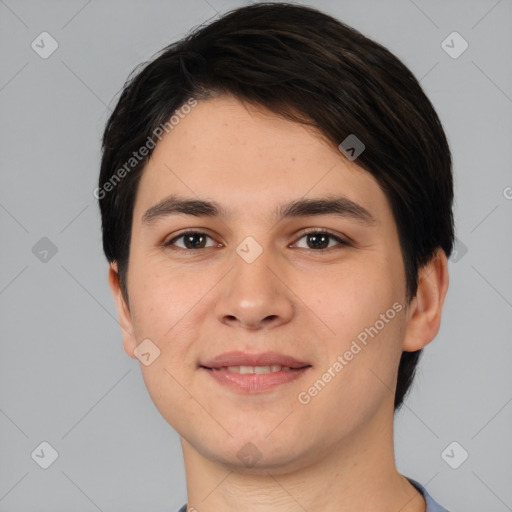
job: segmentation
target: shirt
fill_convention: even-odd
[[[412,485],[414,485],[422,494],[426,502],[426,512],[449,512],[449,511],[437,503],[430,495],[427,491],[421,484],[414,480],[410,478],[406,477]],[[182,510],[186,511],[186,507]]]
[[[427,491],[421,484],[414,480],[410,478],[406,477],[412,485],[416,487],[422,494],[426,502],[426,512],[449,512],[449,511],[437,503],[430,495]],[[178,512],[187,512],[187,503],[180,508]]]

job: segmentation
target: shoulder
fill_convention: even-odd
[[[418,482],[408,477],[406,477],[412,485],[413,485],[421,492],[425,499],[426,503],[426,512],[449,512],[449,511],[436,502],[424,487]],[[178,512],[182,512],[181,510]]]

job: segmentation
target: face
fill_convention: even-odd
[[[212,460],[242,468],[247,454],[259,459],[260,467],[290,469],[324,457],[335,449],[349,449],[353,440],[391,418],[396,376],[407,324],[404,269],[396,225],[386,197],[372,176],[352,162],[310,128],[243,104],[229,96],[199,102],[158,144],[141,178],[134,208],[128,276],[129,307],[123,316],[125,351],[134,358],[137,345],[148,338],[152,353],[160,353],[148,366],[141,364],[144,380],[157,409],[196,452]],[[198,203],[177,208],[176,203],[160,203],[172,195],[176,199],[215,202],[217,213],[208,204],[198,211]],[[246,369],[251,375],[225,366],[258,366]],[[329,201],[322,211],[312,200]],[[238,357],[217,358],[228,352],[239,352]],[[286,205],[303,202],[286,210]]]

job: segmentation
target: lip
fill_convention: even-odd
[[[217,369],[212,369],[201,367],[200,370],[207,373],[219,383],[235,391],[255,394],[271,390],[281,385],[292,382],[300,377],[312,367],[310,365],[299,369],[282,370],[277,372],[272,372],[264,374],[243,374],[231,372],[227,368]]]
[[[312,367],[309,363],[298,360],[294,357],[276,352],[268,352],[253,354],[236,351],[221,354],[199,365],[201,371],[206,372],[220,384],[233,390],[248,393],[258,393],[274,389],[278,386],[291,382],[299,378]],[[242,374],[229,371],[227,366],[271,366],[276,365],[289,367],[291,370],[284,370],[262,374]]]
[[[291,356],[275,352],[267,352],[256,354],[245,353],[240,351],[233,351],[221,354],[207,361],[200,363],[200,366],[209,369],[217,369],[229,366],[269,366],[274,365],[287,366],[293,369],[300,369],[311,365],[306,362],[300,361]]]

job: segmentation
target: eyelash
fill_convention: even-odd
[[[296,241],[300,240],[308,235],[316,234],[319,235],[321,234],[326,235],[340,243],[337,246],[320,249],[308,249],[317,252],[324,252],[342,246],[348,247],[352,245],[335,234],[325,229],[311,228],[303,233]],[[194,252],[206,249],[210,249],[213,247],[205,247],[197,249],[191,249],[173,246],[175,242],[190,234],[204,235],[213,240],[211,236],[204,232],[196,230],[188,230],[166,242],[162,246],[171,248],[172,250],[188,252]]]

